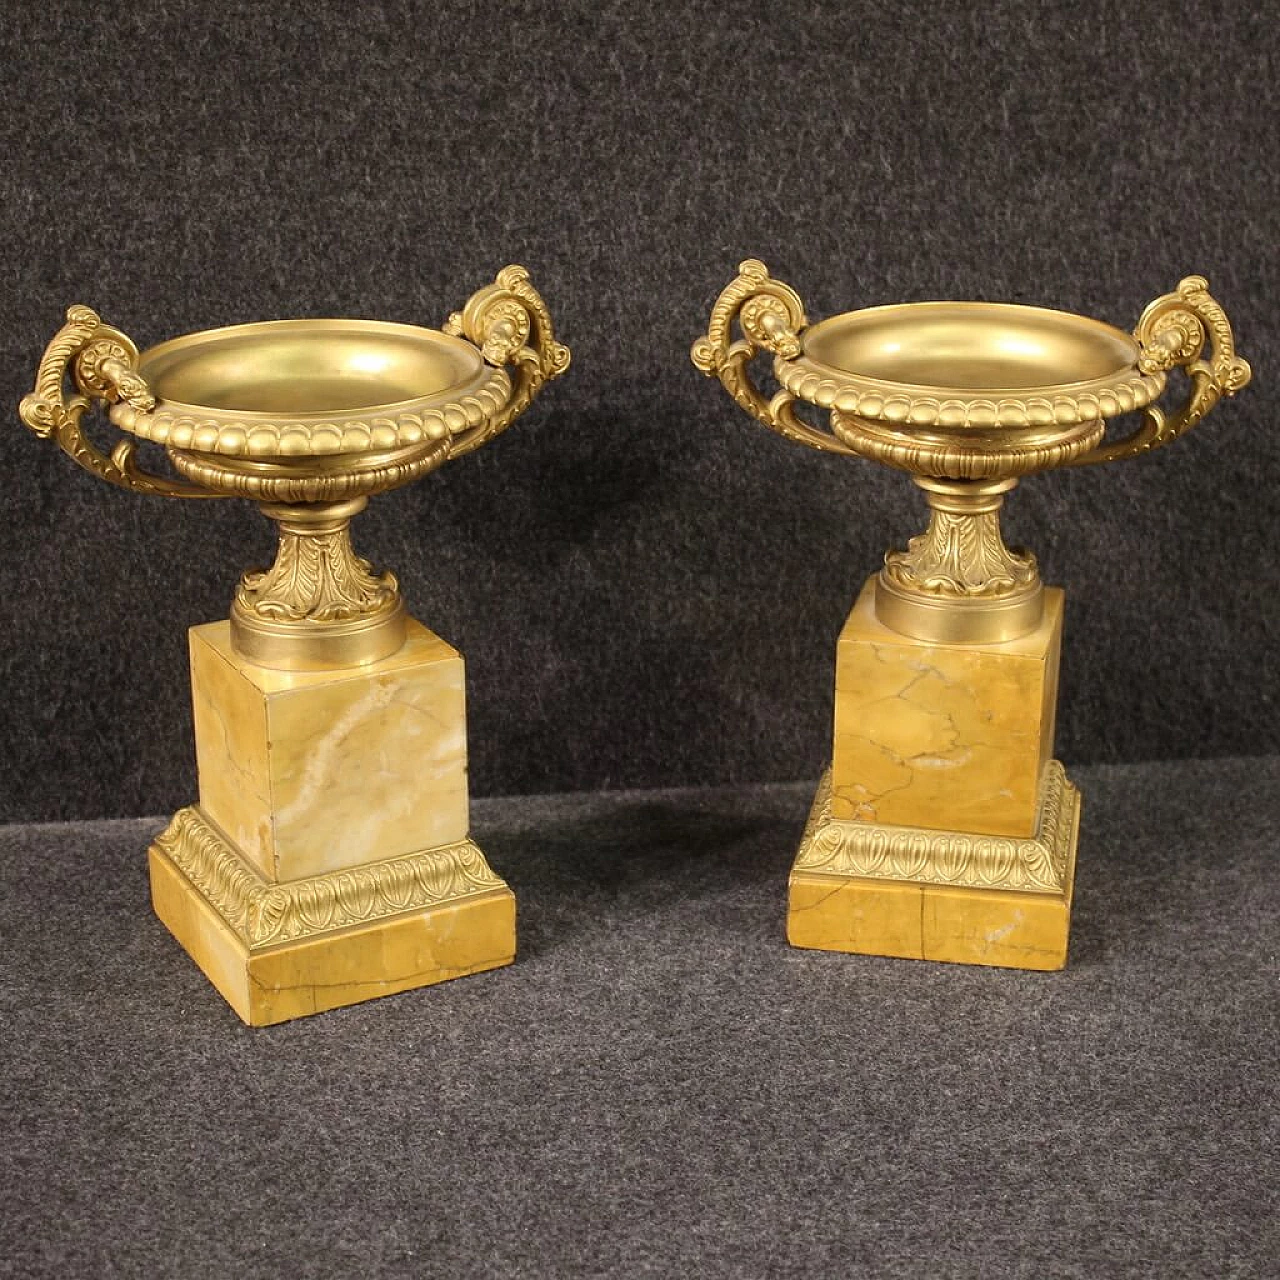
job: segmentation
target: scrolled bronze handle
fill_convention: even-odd
[[[763,262],[750,258],[739,265],[739,275],[722,291],[713,307],[707,333],[695,341],[690,353],[693,363],[704,375],[717,377],[737,404],[766,426],[786,438],[822,451],[850,455],[854,452],[836,438],[800,420],[794,412],[795,397],[784,389],[768,400],[752,380],[749,363],[763,350],[790,360],[801,353],[800,335],[807,325],[803,304],[793,288],[771,277]],[[735,318],[743,336],[738,342],[732,339]]]
[[[549,310],[530,280],[528,271],[523,266],[511,265],[501,269],[494,282],[473,294],[461,312],[453,313],[443,327],[445,333],[464,338],[478,348],[486,362],[496,367],[512,365],[515,377],[511,398],[503,410],[485,423],[454,438],[449,457],[454,458],[472,451],[505,430],[527,407],[547,382],[561,375],[570,367],[570,349],[555,339]]]
[[[18,405],[22,421],[41,438],[50,438],[82,468],[113,485],[137,492],[173,497],[206,498],[221,496],[206,489],[143,471],[136,462],[136,443],[122,438],[108,456],[95,447],[83,430],[82,419],[95,401],[126,405],[142,414],[152,411],[156,398],[138,371],[138,352],[134,343],[120,331],[102,323],[96,312],[78,303],[67,310],[65,323],[42,355],[34,389]],[[79,393],[67,400],[63,387],[70,367]]]
[[[1067,465],[1085,465],[1132,457],[1166,446],[1200,423],[1222,398],[1232,396],[1249,384],[1252,371],[1247,361],[1236,355],[1233,331],[1222,307],[1208,292],[1208,280],[1198,275],[1183,278],[1175,291],[1157,298],[1146,307],[1133,333],[1140,346],[1139,368],[1143,374],[1163,373],[1179,367],[1185,370],[1191,384],[1187,401],[1169,414],[1154,404],[1148,407],[1138,428],[1127,437],[1102,445]],[[1207,341],[1211,350],[1208,360],[1201,358]]]

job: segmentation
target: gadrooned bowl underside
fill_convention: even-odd
[[[113,422],[137,435],[176,448],[241,457],[305,457],[397,448],[455,434],[481,424],[506,406],[512,388],[505,371],[486,365],[478,349],[461,338],[417,326],[365,320],[288,320],[237,326],[187,335],[152,347],[139,356],[139,372],[157,398],[155,410],[142,414],[121,403],[112,410]]]
[[[1018,305],[963,302],[928,302],[879,307],[841,314],[813,325],[801,334],[801,355],[776,361],[778,377],[791,393],[810,402],[872,421],[924,427],[975,428],[1069,425],[1114,416],[1147,405],[1164,389],[1164,375],[1139,372],[1139,345],[1128,333],[1101,322],[1059,311]]]

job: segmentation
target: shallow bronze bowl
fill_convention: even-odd
[[[1236,355],[1231,327],[1202,277],[1191,276],[1147,307],[1132,335],[1103,322],[1056,310],[1002,303],[924,302],[852,310],[809,326],[799,296],[750,259],[715,303],[707,333],[693,345],[692,360],[705,374],[717,376],[742,408],[783,436],[822,450],[871,458],[911,473],[932,507],[930,527],[903,550],[889,551],[877,582],[876,611],[886,626],[921,639],[960,643],[1002,642],[1034,630],[1043,615],[1043,589],[1034,556],[1004,546],[998,514],[1005,494],[1025,475],[1055,467],[1116,460],[1162,447],[1198,423],[1223,396],[1233,395],[1250,381],[1250,366]],[[1155,404],[1173,368],[1186,371],[1191,393],[1181,408],[1167,414]],[[767,398],[751,379],[750,362],[762,350],[771,353],[780,392]],[[1108,420],[1139,410],[1145,415],[1136,431],[1116,442],[1105,442]],[[811,425],[796,413],[798,402],[829,412],[829,431]]]
[[[19,406],[24,421],[40,435],[51,436],[77,463],[106,481],[140,492],[183,497],[241,496],[255,500],[280,529],[280,545],[274,566],[242,576],[231,610],[232,637],[237,650],[261,665],[295,670],[368,663],[393,654],[405,641],[405,613],[395,576],[375,571],[350,548],[349,523],[372,495],[405,484],[490,440],[514,421],[547,381],[566,370],[569,350],[554,339],[549,313],[522,267],[507,267],[440,330],[369,320],[287,320],[234,326],[184,335],[139,352],[133,342],[86,307],[75,305],[42,359],[35,389]],[[106,402],[112,423],[132,436],[161,445],[180,480],[142,470],[132,440],[122,440],[108,457],[84,433],[81,419],[94,401]],[[63,396],[68,371],[80,394]]]

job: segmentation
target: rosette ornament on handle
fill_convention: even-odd
[[[1164,447],[1194,427],[1225,397],[1231,397],[1248,385],[1253,373],[1247,361],[1236,355],[1233,331],[1222,307],[1208,292],[1208,281],[1202,276],[1189,276],[1181,280],[1175,292],[1165,294],[1148,305],[1133,333],[1141,348],[1139,368],[1143,374],[1162,374],[1180,366],[1190,379],[1190,394],[1183,406],[1168,414],[1153,403],[1146,408],[1139,429],[1114,443],[1104,443],[1068,465],[1084,465],[1130,458]],[[1202,358],[1206,340],[1211,348],[1208,360]]]
[[[94,401],[126,404],[145,414],[155,408],[156,398],[137,370],[139,350],[123,332],[104,324],[91,308],[76,303],[67,310],[65,324],[45,350],[39,365],[35,387],[19,404],[19,416],[39,437],[50,438],[81,467],[109,483],[134,491],[171,497],[204,498],[222,496],[204,488],[144,472],[136,462],[136,443],[129,439],[121,439],[108,456],[95,447],[83,430],[82,420]],[[69,367],[80,394],[65,399],[64,390]]]
[[[706,375],[717,377],[738,405],[766,426],[790,440],[827,452],[849,454],[853,452],[838,439],[801,421],[794,412],[795,397],[784,389],[768,400],[751,379],[749,365],[762,349],[788,360],[801,353],[800,334],[808,324],[802,303],[794,289],[770,276],[764,263],[750,258],[739,265],[739,275],[722,291],[713,308],[707,333],[693,344],[691,355],[694,365]],[[743,335],[742,340],[733,341],[733,324],[736,319]]]
[[[494,283],[475,292],[461,312],[452,313],[443,327],[444,333],[465,338],[479,348],[486,362],[495,367],[511,364],[516,372],[511,397],[504,409],[478,426],[453,439],[450,458],[469,453],[505,430],[529,405],[544,385],[569,369],[570,349],[555,340],[549,311],[523,266],[511,265],[500,270]]]

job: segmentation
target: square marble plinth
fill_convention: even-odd
[[[464,840],[469,828],[463,658],[422,624],[410,619],[407,642],[395,655],[367,666],[299,673],[273,670],[249,662],[233,649],[227,621],[194,627],[189,635],[200,808],[267,880],[293,880]]]
[[[874,577],[865,586],[840,635],[837,652],[831,809],[834,817],[891,825],[1024,837],[1034,832],[1042,774],[1052,756],[1063,614],[1063,591],[1047,587],[1043,621],[1031,634],[1000,644],[948,645],[913,639],[886,628],[874,615]]]
[[[245,1023],[267,1025],[503,966],[513,961],[516,948],[515,897],[470,840],[344,871],[279,884],[267,880],[196,806],[181,810],[149,849],[152,902],[157,915]]]
[[[1043,774],[1033,836],[1017,838],[843,820],[832,813],[830,775],[824,776],[789,881],[788,940],[800,948],[1037,970],[1058,970],[1066,964],[1080,807],[1079,794],[1057,761],[1050,761]]]

